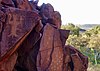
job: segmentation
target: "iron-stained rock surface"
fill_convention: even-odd
[[[27,0],[0,0],[0,71],[87,71],[88,63],[88,58],[81,53],[76,49],[73,47],[69,45],[65,45],[67,39],[70,31],[68,30],[64,30],[60,29],[61,25],[61,16],[59,12],[54,10],[53,6],[50,4],[49,3],[45,4],[45,3],[40,6],[38,6],[38,1],[40,0],[31,0],[30,2]]]

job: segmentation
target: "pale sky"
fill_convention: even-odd
[[[51,3],[53,5],[54,9],[60,12],[62,19],[62,24],[70,23],[77,24],[100,24],[100,0],[39,0],[39,5],[41,5],[43,3]]]

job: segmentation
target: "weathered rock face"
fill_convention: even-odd
[[[62,71],[63,69],[63,51],[62,47],[63,49],[60,37],[60,33],[58,29],[54,28],[52,25],[48,24],[46,24],[46,26],[44,28],[43,36],[41,40],[39,53],[38,56],[38,60],[37,61],[38,65],[37,63],[38,67],[38,71],[40,70],[43,71]]]
[[[51,4],[44,4],[41,6],[40,13],[42,15],[43,19],[47,20],[48,18],[52,18],[53,15],[52,15],[54,12],[54,10]]]
[[[11,47],[15,45],[15,43],[16,43],[26,34],[35,27],[35,24],[36,26],[39,20],[39,15],[36,14],[36,13],[29,11],[18,10],[16,9],[10,8],[12,9],[9,8],[5,10],[7,10],[6,14],[7,12],[7,17],[6,21],[7,19],[5,27],[2,34],[1,47],[2,47],[1,50],[1,56],[2,56],[11,48],[13,48]],[[28,22],[28,26],[27,24]]]
[[[65,65],[63,65],[68,67],[64,70],[67,71],[65,70],[74,71],[87,71],[88,63],[88,58],[81,53],[76,49],[73,47],[69,45],[66,45],[64,48],[64,58],[65,62],[64,60]],[[64,68],[65,68],[65,67],[64,66]]]
[[[68,30],[64,30],[60,29],[61,23],[61,16],[59,12],[55,11],[54,10],[52,5],[50,4],[43,4],[41,7],[37,6],[38,0],[37,1],[33,1],[35,0],[29,2],[28,0],[1,0],[0,3],[0,71],[87,71],[88,63],[87,57],[82,54],[77,50],[71,46],[65,46],[66,38],[67,40],[70,31]]]
[[[1,0],[1,3],[5,5],[7,5],[13,7],[15,6],[12,0]]]

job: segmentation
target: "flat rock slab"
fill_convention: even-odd
[[[8,8],[7,10],[6,8],[7,17],[4,29],[2,33],[2,40],[0,42],[1,50],[0,51],[1,53],[0,58],[6,54],[17,42],[19,42],[20,39],[31,30],[33,29],[40,19],[39,15],[38,14],[34,12],[21,10],[12,8]]]

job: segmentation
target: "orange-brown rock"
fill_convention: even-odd
[[[12,7],[16,7],[15,6],[12,0],[1,0],[1,4]]]
[[[42,38],[40,43],[40,47],[37,59],[37,67],[38,71],[86,71],[88,66],[88,58],[81,53],[76,49],[74,47],[67,45],[68,46],[64,46],[69,33],[69,31],[61,30],[59,30],[52,25],[48,24],[46,24],[46,27],[45,25],[44,30]]]
[[[42,20],[44,24],[48,23],[53,24],[58,28],[60,28],[61,24],[61,16],[59,12],[55,11],[54,10],[52,5],[48,3],[49,4],[43,4],[40,9],[40,15],[42,16]]]
[[[31,12],[32,8],[30,6],[29,1],[27,0],[16,0],[17,6],[19,9],[28,10],[30,10]]]
[[[69,45],[66,45],[64,48],[64,61],[66,65],[64,66],[68,65],[67,66],[65,70],[74,71],[87,71],[88,65],[88,58],[81,53],[76,49],[73,47]]]
[[[64,30],[60,29],[61,25],[61,16],[59,12],[55,11],[52,5],[48,3],[49,4],[43,4],[42,6],[38,6],[38,0],[33,0],[29,2],[28,0],[0,0],[0,71],[87,71],[88,63],[88,58],[81,53],[76,49],[73,47],[69,45],[65,45],[67,39],[70,31],[68,30]]]
[[[22,43],[31,32],[36,25],[38,25],[40,18],[40,16],[34,12],[22,10],[18,9],[20,10],[13,8],[5,8],[6,17],[5,18],[3,16],[5,16],[1,13],[2,14],[1,16],[1,20],[2,20],[0,24],[1,25],[0,30],[1,28],[0,36],[1,34],[0,39],[1,37],[0,42],[0,64],[2,71],[12,71],[14,68],[14,66],[16,63],[17,56],[12,57],[14,56],[13,55]],[[5,20],[5,23],[4,21],[3,23],[4,19],[3,21],[3,17]],[[14,60],[13,64],[11,61],[13,61]],[[11,64],[11,65],[10,67],[9,65]],[[6,66],[8,65],[9,66],[9,67]]]
[[[52,25],[48,24],[46,24],[46,27],[45,25],[43,35],[41,40],[39,53],[37,62],[38,64],[37,63],[38,67],[38,71],[40,70],[41,71],[62,71],[63,69],[63,49],[60,37],[60,33],[58,29],[54,28]]]

